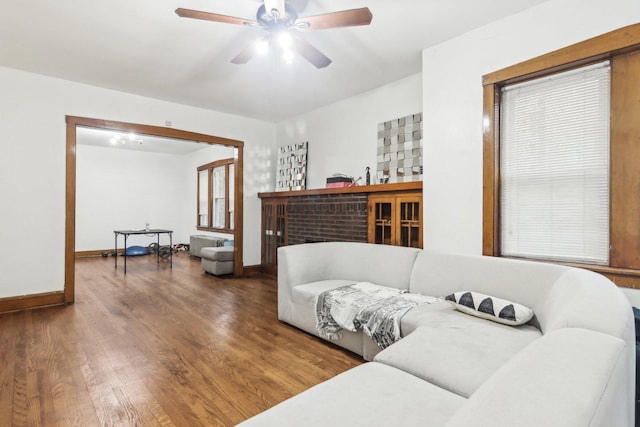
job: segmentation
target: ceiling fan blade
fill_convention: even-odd
[[[363,8],[342,11],[306,17],[300,18],[296,21],[296,24],[301,31],[308,30],[318,30],[342,27],[361,26],[370,24],[372,19],[372,13],[367,7]]]
[[[174,11],[178,16],[188,18],[198,19],[217,22],[239,25],[257,26],[257,22],[251,20],[229,16],[206,12],[181,8],[179,8]]]
[[[293,35],[292,40],[292,49],[311,63],[317,68],[319,69],[323,68],[327,66],[333,61],[317,49],[302,38],[297,36]]]
[[[231,60],[231,63],[236,64],[245,64],[249,62],[253,58],[256,53],[256,47],[254,43],[252,43],[247,46],[237,55]]]

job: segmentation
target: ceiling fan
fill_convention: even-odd
[[[294,51],[318,68],[324,68],[332,62],[328,57],[297,34],[300,32],[345,27],[369,25],[372,19],[372,14],[367,7],[317,15],[299,18],[295,9],[285,0],[264,0],[263,4],[258,8],[255,21],[253,20],[182,8],[175,9],[176,14],[181,17],[261,28],[267,32],[266,36],[246,47],[230,61],[235,64],[244,64],[253,58],[256,53],[268,51],[270,46],[275,45],[281,48],[284,62],[292,62]]]

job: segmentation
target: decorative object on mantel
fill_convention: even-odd
[[[344,174],[337,173],[332,176],[326,179],[326,188],[337,188],[352,187],[356,185],[356,182],[353,177],[350,177]]]
[[[422,113],[418,113],[378,124],[377,167],[377,176],[380,183],[388,183],[418,181],[422,181],[422,155],[423,151],[422,142],[423,125]]]
[[[306,189],[306,174],[308,150],[308,141],[280,147],[278,153],[278,162],[276,182],[276,191],[285,191],[302,190]]]

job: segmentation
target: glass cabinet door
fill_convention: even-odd
[[[286,245],[286,204],[278,204],[275,206],[276,214],[276,231],[275,229],[276,235],[275,237],[276,241],[276,252],[278,247]]]
[[[368,200],[368,242],[371,243],[420,248],[423,248],[422,221],[422,195],[415,192],[401,194],[369,195]]]
[[[275,264],[274,244],[275,214],[274,216],[275,205],[271,203],[264,203],[262,207],[263,233],[263,237],[262,264]]]
[[[263,271],[269,274],[276,274],[277,270],[277,249],[288,244],[286,224],[287,220],[286,212],[287,204],[286,200],[276,200],[262,201],[262,255],[261,264]]]
[[[420,219],[421,215],[421,202],[416,198],[398,198],[397,202],[399,225],[399,236],[397,245],[402,246],[420,248],[422,247],[422,240],[421,223]]]
[[[394,240],[393,232],[394,214],[393,203],[386,201],[376,201],[373,203],[374,215],[374,225],[375,229],[374,234],[374,243],[392,245]]]

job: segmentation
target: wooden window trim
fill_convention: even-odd
[[[483,255],[500,256],[500,223],[499,212],[500,174],[499,155],[500,91],[503,86],[580,67],[608,59],[612,61],[612,77],[619,63],[624,63],[621,59],[640,52],[640,24],[634,24],[555,51],[483,76]],[[624,93],[623,89],[617,90],[612,80],[612,119],[611,138],[612,150],[611,163],[612,177],[611,200],[612,204],[621,199],[614,193],[628,190],[630,180],[615,182],[617,177],[614,171],[622,166],[615,163],[617,158],[626,158],[628,163],[628,154],[614,156],[615,150],[626,141],[636,138],[640,139],[640,124],[631,130],[627,129],[620,130],[616,123],[628,120],[628,100],[617,100],[617,93]],[[625,234],[628,241],[623,245],[637,252],[632,255],[637,265],[629,268],[628,253],[626,260],[617,261],[615,248],[611,250],[610,263],[607,267],[586,265],[578,266],[600,272],[610,277],[619,275],[640,277],[640,245],[630,243],[640,232],[640,223],[632,224],[633,231],[629,234],[629,221],[620,221],[612,216],[610,222],[612,238],[626,238],[618,236]],[[640,207],[612,206],[612,213],[621,210],[640,212]],[[640,184],[633,182],[634,189]],[[632,158],[638,159],[639,153]],[[616,242],[612,242],[612,247],[616,246]],[[625,233],[619,232],[624,228]]]
[[[206,231],[233,234],[234,229],[229,227],[231,218],[229,211],[229,181],[230,177],[229,173],[230,165],[234,165],[234,159],[231,158],[214,161],[197,167],[197,172],[198,176],[197,183],[197,205],[196,228],[201,231]],[[225,166],[225,227],[221,228],[215,227],[212,226],[213,218],[213,206],[212,202],[214,197],[212,185],[213,170],[221,166]],[[199,207],[200,182],[199,177],[199,173],[204,170],[208,171],[208,177],[207,181],[209,184],[208,199],[207,204],[208,226],[201,226],[199,219],[200,214]]]
[[[610,32],[540,56],[483,76],[483,86],[492,85],[498,85],[502,86],[547,75],[601,61],[621,54],[640,49],[640,24],[634,24]]]

